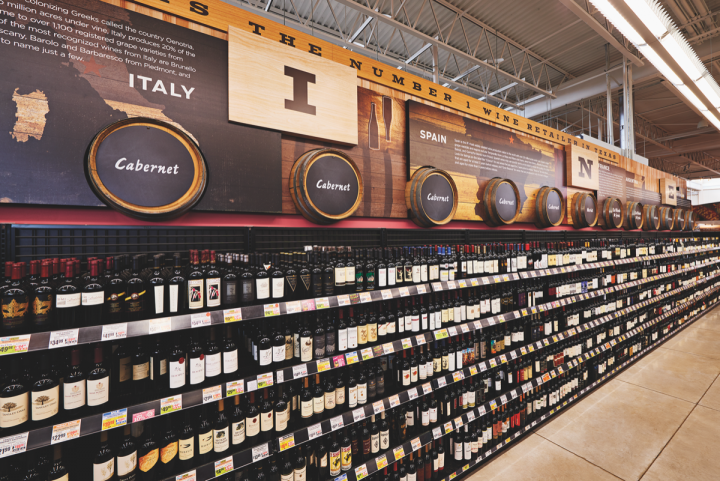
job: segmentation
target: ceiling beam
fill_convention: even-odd
[[[372,17],[404,33],[411,35],[420,39],[454,55],[458,58],[465,60],[474,65],[481,65],[489,71],[513,81],[517,82],[519,86],[529,89],[551,98],[556,98],[556,95],[549,91],[537,86],[532,83],[524,81],[518,77],[502,70],[495,66],[477,58],[452,46],[419,31],[410,26],[386,16],[352,0],[335,0],[336,2],[355,10],[359,11],[366,16]]]
[[[663,137],[657,138],[655,139],[660,142],[665,141],[674,140],[691,137],[707,133],[711,133],[715,132],[714,127],[706,127],[698,129],[682,133],[675,134]]]
[[[573,0],[560,0],[561,3],[582,20],[604,39],[635,65],[639,66],[643,66],[644,62],[625,47],[591,15],[580,6]]]

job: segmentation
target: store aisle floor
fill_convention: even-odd
[[[559,416],[537,429],[525,439],[470,476],[468,481],[559,480],[618,480],[635,481],[720,480],[720,306],[714,310]]]

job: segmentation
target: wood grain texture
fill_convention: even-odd
[[[566,166],[567,182],[568,186],[595,190],[599,190],[599,159],[597,153],[574,145],[573,143],[566,146]],[[585,166],[589,170],[589,174],[584,170]]]
[[[229,31],[229,120],[313,138],[317,138],[355,145],[358,141],[356,89],[356,74],[355,70],[298,49],[292,49],[281,43],[231,27]],[[305,75],[311,74],[311,80],[302,81],[285,74],[288,68],[297,69]],[[311,111],[301,111],[288,107],[288,101],[301,102]],[[308,96],[304,101],[293,97],[300,89]]]

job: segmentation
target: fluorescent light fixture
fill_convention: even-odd
[[[682,81],[669,66],[665,63],[649,45],[645,44],[638,46],[639,51],[657,68],[664,77],[674,85],[678,85],[683,83]]]
[[[704,73],[700,71],[688,54],[685,48],[684,49],[675,37],[681,35],[676,32],[670,32],[663,38],[660,41],[662,45],[690,78],[694,80],[699,78]]]
[[[686,85],[682,84],[680,85],[676,85],[676,87],[692,104],[702,112],[708,111],[708,107],[706,107],[694,93]]]
[[[649,5],[645,0],[625,0],[626,3],[656,38],[661,38],[669,30],[661,17],[666,15],[661,6],[658,4]]]
[[[708,79],[709,73],[699,78],[695,83],[696,85],[707,99],[709,100],[712,106],[716,108],[720,108],[720,96],[717,92],[717,88],[713,85],[714,81],[710,82]]]
[[[720,120],[718,120],[716,116],[712,113],[707,111],[703,111],[702,113],[708,121],[714,125],[717,129],[720,129]]]
[[[591,3],[633,44],[638,45],[646,43],[640,35],[614,7],[606,0],[591,0]]]

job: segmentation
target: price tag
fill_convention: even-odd
[[[127,424],[127,408],[117,410],[106,413],[103,413],[102,418],[101,430],[104,431],[118,427],[123,426]],[[154,410],[152,410],[153,414],[154,417]]]
[[[442,387],[446,386],[446,378],[443,376],[437,379],[438,388],[442,388]]]
[[[447,328],[447,331],[450,336],[457,336],[457,331],[455,327],[454,326],[450,326],[452,327]]]
[[[172,396],[161,399],[161,407],[160,411],[161,415],[167,414],[178,411],[182,410],[182,395],[181,394]]]
[[[447,281],[448,289],[456,289],[457,287],[456,282],[454,281]]]
[[[356,480],[360,480],[368,476],[368,473],[367,468],[365,464],[362,465],[357,467],[355,470]]]
[[[467,286],[467,284],[465,280],[463,279],[459,280],[457,282],[460,288],[466,288]]]
[[[414,438],[416,439],[411,440],[411,444],[412,448],[413,451],[417,451],[421,449],[422,448],[422,444],[419,438]]]
[[[421,335],[416,335],[416,343],[418,346],[426,343],[426,339],[424,334],[419,334]]]
[[[482,416],[486,413],[485,407],[484,405],[480,405],[478,409],[479,415]]]
[[[527,393],[528,391],[532,389],[532,384],[533,383],[529,382],[522,385],[522,389],[523,393]]]
[[[358,354],[357,351],[352,351],[354,352],[346,353],[345,356],[347,365],[350,365],[359,362]]]
[[[315,439],[315,438],[320,436],[323,434],[322,430],[321,423],[319,423],[312,426],[308,427],[307,432],[308,430],[308,434],[309,440]]]
[[[191,328],[205,327],[211,325],[211,316],[210,312],[205,313],[191,314]]]
[[[475,419],[475,415],[473,410],[469,410],[466,414],[469,422],[473,421]]]
[[[501,364],[507,363],[507,359],[505,355],[506,354],[502,354],[501,356],[500,354],[500,358]]]
[[[435,339],[438,340],[444,339],[449,337],[446,329],[442,329],[434,331]]]
[[[325,309],[330,307],[330,303],[329,298],[325,297],[323,298],[316,298],[315,301],[315,305],[316,309]]]
[[[323,359],[317,361],[317,368],[318,372],[323,372],[331,369],[330,363],[329,359]]]
[[[501,402],[501,405],[503,405],[507,403],[507,397],[506,395],[502,395],[500,398]]]
[[[353,422],[357,422],[365,418],[365,415],[364,408],[359,408],[354,410],[353,409],[352,415],[353,413]]]
[[[431,384],[429,382],[422,385],[423,392],[424,394],[428,394],[433,391],[432,390]]]
[[[387,459],[385,455],[383,455],[376,458],[376,465],[378,470],[380,470],[386,467],[387,467],[388,463]]]
[[[382,400],[378,401],[377,401],[372,404],[374,413],[377,415],[385,410],[384,404]]]
[[[368,292],[361,292],[359,296],[360,300],[361,303],[365,303],[372,302],[372,298],[370,293]]]
[[[336,368],[340,367],[345,366],[345,358],[342,354],[337,356],[333,357],[333,366]]]
[[[455,382],[459,382],[459,381],[464,379],[464,373],[461,371],[456,371],[454,372],[453,373],[453,378]]]
[[[252,461],[253,463],[266,458],[270,456],[269,442],[252,448]]]
[[[165,317],[166,318],[151,319],[149,322],[149,333],[150,335],[167,332],[171,332],[171,318]]]
[[[51,349],[66,347],[70,346],[77,345],[78,339],[78,335],[79,329],[68,329],[70,330],[55,331],[51,332],[48,348]]]
[[[350,300],[349,295],[338,295],[337,298],[338,304],[340,307],[347,306],[351,304]]]
[[[233,457],[232,455],[225,458],[214,462],[215,472],[215,476],[219,476],[226,473],[231,471],[234,469],[233,464]]]
[[[0,337],[0,356],[27,352],[31,335],[19,335],[21,336]],[[10,439],[9,437],[4,439]],[[0,457],[2,457],[1,453]]]
[[[412,343],[410,338],[405,338],[401,340],[401,341],[403,349],[408,349],[412,347]]]
[[[361,350],[361,355],[363,360],[373,359],[373,352],[372,348],[366,348]]]
[[[240,308],[231,309],[223,310],[223,315],[224,323],[228,323],[242,321],[242,312]],[[296,302],[298,310],[295,312],[300,312],[300,304]],[[289,315],[291,313],[289,309],[288,305],[286,305],[287,310]]]
[[[497,407],[497,403],[494,399],[489,402],[489,403],[491,410],[495,410]]]
[[[441,428],[437,427],[432,430],[434,440],[435,439],[437,439],[442,436]]]
[[[303,312],[312,311],[316,310],[315,300],[313,299],[309,299],[307,300],[303,300],[302,303],[302,308]]]
[[[393,408],[400,404],[399,396],[397,394],[389,397],[389,400],[390,408]],[[378,401],[379,402],[382,406],[382,401]],[[373,405],[374,409],[375,407],[375,402]]]
[[[287,314],[292,314],[299,313],[303,311],[302,307],[302,303],[299,301],[292,301],[294,302],[289,302],[285,303],[286,311]],[[226,322],[228,322],[226,317]],[[234,311],[235,310],[230,310],[230,311]],[[224,312],[228,312],[228,311],[224,311]]]
[[[497,362],[496,362],[495,358],[491,358],[490,360],[489,358],[489,363],[492,368],[495,368],[497,366]]]
[[[270,373],[266,373],[257,375],[257,387],[258,389],[268,387],[273,385],[273,374],[271,371]]]
[[[432,287],[434,291],[441,291],[443,290],[442,285],[440,282],[435,282],[437,283],[432,283]]]
[[[152,409],[138,413],[133,414],[132,418],[132,422],[134,423],[146,420],[147,419],[154,418],[155,416],[155,409]]]
[[[52,426],[53,428],[51,438],[51,444],[55,444],[78,438],[80,433],[81,420],[76,420]]]
[[[478,371],[476,366],[471,366],[469,367],[470,375],[472,376],[476,375]]]
[[[417,289],[418,294],[425,294],[427,291],[425,285],[421,284],[416,287]]]
[[[417,398],[418,396],[417,389],[415,388],[413,388],[407,391],[407,392],[409,399],[409,400],[413,400]]]
[[[335,417],[331,419],[331,431],[335,431],[344,427],[344,423],[343,416],[341,415]]]
[[[27,447],[28,432],[18,434],[0,439],[0,458],[8,457],[25,452]]]
[[[446,434],[453,431],[453,427],[452,422],[447,422],[445,423],[444,423],[443,427]]]
[[[401,297],[406,297],[410,295],[408,287],[400,287],[399,289],[399,293]]]
[[[404,457],[405,455],[403,446],[400,446],[393,449],[393,454],[396,461]]]
[[[392,292],[390,289],[386,289],[386,290],[381,291],[382,299],[385,300],[392,299],[393,297]]]
[[[280,307],[279,303],[275,303],[273,304],[268,304],[264,305],[264,317],[269,317],[276,316],[280,315]]]
[[[104,325],[103,326],[101,337],[101,341],[105,341],[119,339],[123,339],[127,337],[127,323],[118,323],[120,324]]]
[[[222,385],[217,385],[219,386],[215,386],[203,389],[203,404],[216,401],[222,399],[222,389],[221,391]]]

